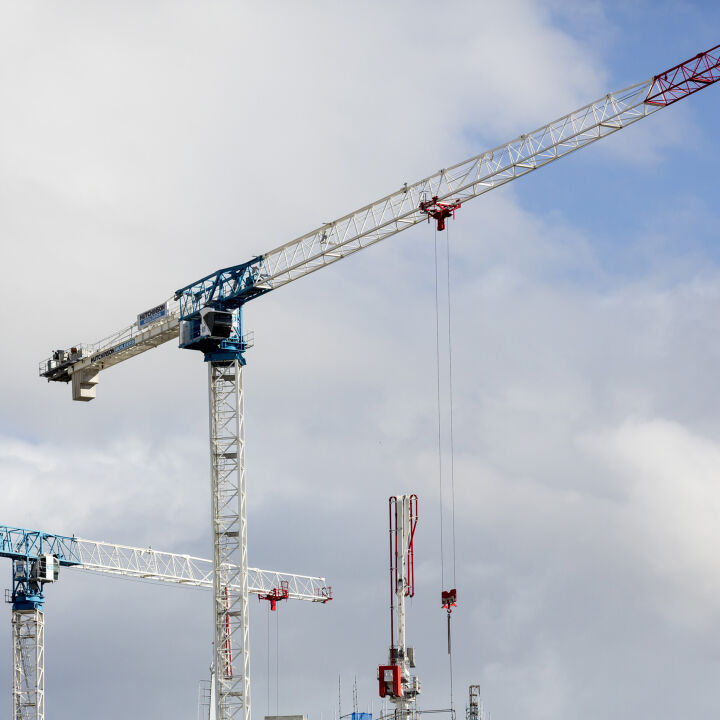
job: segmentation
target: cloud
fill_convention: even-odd
[[[714,442],[693,432],[679,423],[662,419],[629,419],[618,427],[582,438],[581,442],[627,481],[627,502],[619,518],[628,534],[627,541],[641,551],[643,559],[654,571],[665,590],[657,595],[660,603],[667,603],[667,612],[677,612],[677,603],[685,606],[683,615],[691,626],[700,627],[717,620],[720,605],[717,598],[720,576],[715,563],[715,549],[720,538],[716,520],[720,505],[720,484],[717,479],[720,466],[720,447]]]
[[[117,439],[113,444],[94,450],[76,446],[62,447],[50,441],[33,443],[11,438],[0,439],[0,476],[7,491],[4,498],[2,523],[30,529],[140,546],[151,545],[159,535],[164,541],[166,550],[191,551],[182,549],[184,543],[196,543],[199,503],[204,508],[205,486],[192,482],[192,474],[187,471],[200,460],[204,470],[205,457],[195,458],[196,451],[186,448],[184,442],[171,439],[159,445],[131,436]]]
[[[112,541],[208,555],[207,375],[200,356],[167,346],[102,374],[95,403],[70,403],[68,388],[38,381],[35,364],[53,348],[104,337],[194,278],[266,250],[422,175],[534,127],[603,93],[618,70],[603,53],[609,21],[595,4],[590,22],[564,3],[513,2],[489,7],[467,2],[442,12],[432,3],[197,5],[64,5],[62,10],[14,7],[0,29],[0,79],[4,100],[0,193],[4,280],[0,293],[8,315],[0,378],[0,489],[5,522]],[[479,681],[495,718],[544,713],[560,718],[644,715],[667,717],[675,706],[699,719],[715,700],[706,638],[713,635],[715,573],[709,572],[714,465],[717,272],[710,252],[717,213],[695,182],[692,195],[662,194],[667,210],[640,228],[618,227],[609,209],[601,224],[573,212],[585,175],[526,180],[548,189],[553,201],[530,209],[512,187],[465,206],[452,226],[457,542],[461,605],[453,618],[456,702],[460,709],[467,685]],[[386,496],[408,490],[421,493],[423,515],[417,543],[421,585],[408,617],[421,664],[424,708],[447,706],[446,622],[437,601],[441,575],[437,491],[433,233],[424,225],[247,306],[247,319],[257,338],[245,371],[251,564],[327,576],[337,595],[328,606],[281,608],[281,711],[331,715],[340,672],[346,690],[357,673],[363,705],[376,696],[375,670],[387,653]],[[99,578],[76,579],[69,572],[48,603],[48,700],[57,718],[85,716],[109,695],[123,699],[102,707],[108,720],[135,712],[185,714],[209,662],[209,599]],[[268,609],[255,602],[251,607],[256,712],[265,711]],[[687,505],[672,506],[672,472],[683,473],[683,458],[692,458]],[[597,201],[610,206],[623,194],[644,208],[647,198],[634,178]],[[640,176],[651,157],[638,128],[621,152],[637,154]],[[90,692],[80,692],[68,672],[81,666]],[[657,694],[657,678],[672,673],[673,686]],[[581,23],[591,23],[595,38],[586,44]],[[604,178],[602,160],[589,169]]]

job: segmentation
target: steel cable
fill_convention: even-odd
[[[456,543],[455,520],[455,494],[454,471],[454,410],[453,375],[452,330],[450,253],[449,226],[446,230],[447,276],[447,300],[448,314],[447,312],[449,379],[449,426],[450,460],[451,497],[452,519],[452,548],[453,570],[453,587],[457,587],[456,576]]]
[[[440,518],[440,548],[441,570],[441,591],[444,590],[444,540],[443,517],[443,473],[442,450],[442,423],[441,400],[441,379],[440,356],[440,320],[439,297],[439,274],[437,230],[435,228],[434,245],[435,277],[435,302],[436,336],[436,369],[437,391],[437,430],[438,452],[439,490]]]

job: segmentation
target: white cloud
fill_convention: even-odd
[[[35,443],[9,438],[0,440],[0,474],[5,490],[2,523],[60,534],[74,534],[92,539],[143,546],[162,539],[165,549],[182,551],[183,542],[195,543],[200,519],[205,520],[206,513],[197,511],[205,506],[206,484],[194,482],[190,468],[205,467],[204,456],[197,458],[197,452],[181,440],[169,439],[159,445],[131,436],[94,450],[76,444],[62,446],[50,441]]]
[[[673,611],[677,610],[677,597],[682,597],[687,622],[692,625],[714,621],[720,613],[720,572],[717,567],[716,552],[720,537],[717,519],[720,507],[720,446],[676,422],[660,419],[642,420],[634,418],[610,430],[585,437],[582,442],[609,464],[611,472],[619,473],[627,483],[627,499],[616,519],[624,525],[628,544],[640,549],[644,559],[660,579],[665,589],[657,598],[662,605],[665,596]]]
[[[261,252],[439,167],[551,119],[609,90],[601,40],[607,25],[600,12],[594,45],[557,27],[562,5],[517,1],[489,6],[468,2],[440,10],[435,3],[196,5],[65,4],[61,10],[18,5],[0,27],[0,85],[3,91],[2,168],[3,306],[12,312],[12,333],[3,339],[0,428],[0,487],[5,522],[100,539],[206,554],[208,504],[205,370],[199,356],[166,347],[103,374],[95,403],[71,404],[67,387],[48,386],[35,376],[36,362],[55,346],[103,337],[195,277]],[[555,207],[540,215],[520,209],[514,191],[508,188],[464,208],[453,226],[458,548],[465,577],[455,622],[457,706],[470,682],[483,682],[494,717],[521,717],[538,708],[556,718],[601,717],[606,688],[632,676],[635,685],[618,694],[618,718],[643,699],[653,706],[659,655],[681,656],[696,678],[703,676],[697,635],[683,635],[688,599],[662,606],[665,636],[652,601],[658,587],[692,586],[692,605],[711,615],[715,573],[696,581],[711,559],[701,548],[714,537],[710,522],[715,449],[702,444],[716,429],[716,271],[701,247],[691,259],[676,251],[679,237],[711,227],[715,212],[692,204],[673,226],[674,207],[626,244],[641,256],[641,270],[629,280],[604,266],[594,229],[576,224]],[[374,666],[386,656],[385,504],[388,494],[417,489],[424,504],[419,549],[422,588],[411,611],[426,707],[447,704],[443,617],[437,605],[439,564],[436,493],[432,233],[423,226],[269,296],[247,308],[257,339],[246,373],[251,564],[327,575],[338,598],[317,614],[291,609],[281,619],[287,650],[281,696],[288,712],[331,713],[338,673],[359,675],[362,698],[375,698]],[[120,683],[143,688],[126,701],[156,714],[186,712],[209,656],[209,603],[123,590],[119,581],[101,587],[74,580],[53,588],[55,643],[48,655],[48,679],[61,677],[70,651],[104,697],[81,693],[75,676],[54,687],[53,714],[59,719],[86,715]],[[668,469],[684,454],[697,458],[687,506],[673,507],[670,469],[653,498],[656,443],[666,444]],[[252,620],[256,709],[264,710],[265,609]],[[695,686],[689,669],[668,692],[705,702],[715,688]],[[654,547],[667,548],[667,566],[645,566]],[[632,416],[667,419],[668,426],[623,424]],[[107,719],[128,717],[120,702],[105,708]],[[668,524],[672,541],[649,528],[653,519]],[[667,251],[650,261],[664,229]],[[167,671],[167,648],[177,648],[180,625],[182,643]],[[613,449],[612,456],[597,453],[601,441]],[[152,641],[129,634],[141,626]]]

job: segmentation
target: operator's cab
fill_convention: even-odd
[[[232,342],[233,338],[240,339],[240,328],[239,313],[235,311],[220,310],[208,307],[202,309],[188,319],[180,321],[179,334],[179,344],[181,348],[199,350],[206,353],[211,352],[223,345],[224,341]]]
[[[57,581],[59,576],[59,569],[60,565],[57,557],[51,554],[40,554],[32,566],[31,576],[34,581],[44,584]]]

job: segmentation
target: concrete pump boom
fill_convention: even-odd
[[[416,494],[389,497],[390,575],[390,644],[387,664],[378,667],[379,694],[381,698],[388,698],[395,706],[395,720],[408,720],[416,717],[416,699],[421,690],[420,680],[411,672],[415,666],[414,648],[407,646],[405,597],[415,597],[414,537],[418,519],[418,499]]]

